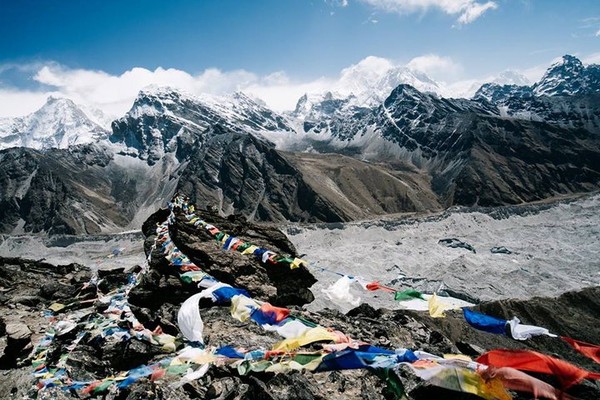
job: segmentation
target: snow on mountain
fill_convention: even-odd
[[[550,66],[540,81],[530,86],[526,85],[486,83],[479,88],[474,97],[475,100],[484,100],[495,105],[502,115],[523,120],[542,121],[563,127],[574,128],[582,128],[592,132],[600,132],[600,109],[597,97],[600,92],[600,66],[592,64],[586,67],[578,58],[566,54],[560,61]]]
[[[511,70],[505,70],[493,79],[491,82],[500,85],[511,85],[526,86],[531,84],[528,78],[524,75],[518,72]]]
[[[375,57],[368,57],[357,64],[343,70],[339,80],[333,89],[334,91],[346,96],[353,95],[355,98],[354,103],[358,106],[367,106],[381,103],[389,94],[394,88],[401,84],[408,84],[423,92],[431,92],[441,94],[442,90],[440,85],[424,73],[404,66],[395,66],[387,60]]]
[[[525,76],[518,72],[511,70],[506,70],[497,75],[489,77],[485,79],[475,79],[462,81],[449,84],[443,87],[443,97],[452,98],[473,98],[482,86],[486,85],[505,86],[503,85],[523,86],[530,85],[530,81]]]
[[[533,85],[533,91],[535,95],[557,96],[578,94],[585,93],[596,93],[600,92],[600,66],[595,64],[590,65],[587,67],[576,57],[569,55],[564,55],[561,60],[551,66],[546,72],[540,81]]]
[[[109,132],[97,123],[91,120],[84,111],[69,99],[63,98],[49,97],[46,103],[40,109],[25,117],[0,119],[0,149],[15,147],[27,147],[45,151],[50,148],[66,148],[70,146],[94,142],[107,137]]]
[[[293,128],[287,118],[269,109],[242,93],[235,93],[229,96],[200,95],[196,96],[179,90],[166,87],[152,87],[140,91],[130,111],[123,117],[113,122],[111,142],[124,144],[128,149],[126,153],[138,156],[152,164],[161,158],[166,152],[176,152],[181,155],[180,151],[199,140],[203,140],[205,133],[213,129],[226,128],[234,131],[262,135],[270,133],[292,132]]]
[[[114,120],[118,117],[114,115],[107,115],[103,110],[90,106],[81,104],[77,106],[86,114],[86,115],[90,120],[106,130],[109,131],[111,130],[111,125]]]
[[[320,93],[308,93],[302,96],[298,101],[292,116],[303,121],[317,121],[325,117],[330,117],[337,112],[350,112],[354,109],[380,105],[399,84],[408,84],[423,92],[442,94],[444,90],[442,86],[424,73],[402,66],[395,66],[389,61],[385,59],[371,56],[354,65],[343,70],[337,83],[328,91]]]

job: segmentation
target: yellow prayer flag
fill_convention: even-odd
[[[295,269],[300,267],[303,264],[307,265],[308,263],[304,260],[298,258],[294,258],[290,266],[291,269]]]
[[[239,321],[244,322],[250,319],[251,312],[255,309],[260,308],[260,305],[254,300],[243,295],[236,295],[231,298],[231,315]]]
[[[57,312],[65,308],[65,305],[60,303],[54,303],[48,307],[51,311],[56,312]]]
[[[245,254],[245,255],[249,254],[253,254],[256,249],[258,249],[258,247],[254,245],[251,245],[240,254]]]
[[[306,331],[296,338],[292,338],[286,339],[276,344],[273,350],[278,351],[284,351],[293,350],[305,345],[315,342],[320,341],[334,341],[337,336],[323,327],[317,326]]]
[[[472,361],[471,357],[461,354],[443,354],[443,358],[446,359],[455,359],[462,360],[470,362]]]
[[[429,299],[428,301],[429,313],[432,318],[444,318],[446,315],[444,311],[447,309],[447,306],[440,302],[436,294],[434,293]]]

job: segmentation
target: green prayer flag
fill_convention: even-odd
[[[241,244],[235,249],[240,252],[241,252],[245,250],[251,246],[252,244],[248,242],[245,242]]]
[[[187,370],[192,367],[188,364],[181,364],[179,365],[172,365],[168,366],[167,370],[167,374],[172,375],[182,375],[187,372]]]
[[[292,359],[302,365],[305,365],[317,358],[323,357],[323,354],[296,354]]]
[[[113,380],[108,380],[103,382],[93,389],[93,392],[96,393],[104,392],[107,388],[111,386],[114,382]]]
[[[386,383],[386,390],[392,394],[395,399],[402,400],[407,400],[407,398],[404,387],[400,379],[393,369],[383,368],[379,368],[375,369],[370,369],[373,373]]]
[[[414,289],[407,289],[403,291],[396,292],[395,295],[394,299],[397,301],[402,301],[416,299],[424,299],[422,294],[418,291]]]

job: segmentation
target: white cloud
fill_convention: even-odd
[[[165,69],[160,67],[153,71],[143,68],[134,68],[119,75],[111,75],[101,71],[70,69],[57,65],[43,66],[35,75],[34,79],[39,82],[56,88],[61,94],[78,102],[99,108],[111,115],[115,116],[124,114],[131,106],[133,100],[141,89],[150,85],[163,86],[168,86],[184,90],[193,94],[205,93],[218,94],[233,92],[243,88],[258,80],[256,75],[243,70],[237,70],[229,72],[223,72],[217,69],[208,69],[198,75],[194,76],[184,71],[173,69]]]
[[[116,76],[103,71],[67,68],[53,62],[25,69],[33,76],[33,80],[51,89],[37,92],[4,88],[0,84],[0,116],[20,116],[28,114],[38,109],[49,95],[67,97],[79,104],[99,109],[111,117],[120,117],[128,111],[140,90],[149,86],[169,86],[197,95],[205,93],[218,95],[242,91],[264,100],[268,106],[277,111],[290,110],[294,108],[299,97],[306,93],[321,93],[330,89],[345,94],[362,90],[375,84],[387,71],[399,65],[385,58],[369,56],[355,64],[343,69],[337,77],[321,77],[310,80],[299,81],[291,78],[283,71],[274,72],[268,75],[262,76],[243,70],[224,71],[214,68],[208,69],[196,75],[177,69],[160,67],[154,70],[136,67]],[[430,54],[412,59],[408,66],[428,74],[446,77],[459,70],[459,66],[449,58]]]
[[[71,69],[51,62],[44,65],[38,65],[33,71],[33,80],[41,84],[51,87],[51,90],[35,92],[4,87],[0,84],[0,116],[24,116],[41,107],[48,96],[52,95],[70,98],[77,103],[97,108],[113,117],[119,117],[128,111],[140,90],[149,86],[168,86],[197,95],[205,93],[219,95],[241,91],[262,98],[272,108],[279,111],[293,109],[299,97],[307,92],[320,92],[332,87],[335,80],[322,78],[301,82],[293,81],[282,70],[262,77],[244,70],[224,71],[214,68],[208,69],[196,75],[177,69],[166,69],[159,67],[153,71],[143,68],[133,68],[119,75],[112,75],[102,71],[78,69]]]
[[[22,91],[6,89],[0,89],[0,117],[6,117],[23,116],[32,113],[41,107],[45,102],[48,96],[54,93],[46,92],[40,92]]]
[[[474,0],[360,0],[370,5],[387,12],[392,12],[402,14],[406,14],[418,12],[425,12],[431,9],[438,9],[450,15],[457,16],[457,21],[461,24],[468,24],[474,21],[484,14],[488,10],[496,9],[498,6],[495,1],[488,1],[484,3]]]
[[[595,34],[596,37],[600,37],[600,28]]]
[[[593,53],[581,58],[581,61],[585,64],[600,64],[600,52],[596,53]]]
[[[474,21],[481,16],[484,12],[488,10],[497,8],[497,4],[493,2],[489,1],[489,2],[483,4],[475,3],[465,9],[458,19],[458,22],[462,24],[468,24]]]
[[[423,72],[428,75],[437,80],[444,81],[449,81],[453,80],[462,72],[462,68],[459,64],[455,62],[449,57],[445,57],[433,54],[429,54],[416,57],[409,61],[406,66],[412,69]]]
[[[299,98],[306,93],[319,93],[331,89],[333,81],[323,77],[307,82],[293,82],[289,81],[276,84],[265,84],[261,81],[250,85],[242,90],[245,92],[264,100],[269,107],[277,111],[292,110],[294,109]]]
[[[386,58],[370,56],[340,71],[339,75],[298,81],[281,70],[263,76],[243,70],[225,71],[213,68],[194,75],[178,69],[158,68],[152,71],[144,68],[133,68],[119,75],[114,75],[101,71],[68,68],[54,63],[36,66],[37,69],[25,68],[29,75],[32,71],[34,80],[51,89],[45,91],[19,90],[0,86],[0,116],[20,116],[28,114],[39,108],[49,95],[68,97],[77,103],[100,109],[112,117],[120,117],[130,108],[139,91],[149,85],[174,87],[196,95],[205,93],[218,95],[241,91],[261,99],[271,108],[277,111],[292,110],[298,100],[304,93],[322,93],[328,90],[337,91],[341,94],[357,93],[376,84],[383,75],[397,67],[406,67],[426,74],[442,84],[441,89],[444,94],[456,96],[474,92],[481,83],[493,80],[494,76],[465,80],[462,66],[451,58],[434,54],[425,54],[412,59],[406,64],[394,62]],[[538,81],[552,62],[560,58],[527,68],[515,69],[533,82]],[[600,53],[593,53],[581,58],[585,64],[600,63]]]

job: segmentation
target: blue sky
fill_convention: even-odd
[[[124,0],[46,1],[3,1],[0,11],[0,107],[13,93],[23,91],[30,95],[55,91],[64,92],[69,73],[80,72],[79,79],[85,82],[84,71],[92,71],[105,77],[121,77],[136,68],[155,72],[157,68],[181,71],[195,77],[202,76],[208,71],[218,70],[224,88],[228,79],[237,79],[236,88],[250,82],[255,85],[269,85],[275,78],[282,87],[284,83],[312,87],[311,83],[339,77],[340,71],[370,56],[385,58],[398,66],[429,54],[431,62],[442,60],[442,65],[420,65],[436,79],[446,82],[486,78],[506,69],[515,69],[534,77],[555,58],[567,53],[576,54],[586,61],[596,61],[600,52],[600,0],[559,1],[555,0],[280,0],[243,1],[219,0],[186,1]],[[45,66],[51,73],[39,74]],[[159,84],[170,79],[158,79]]]

